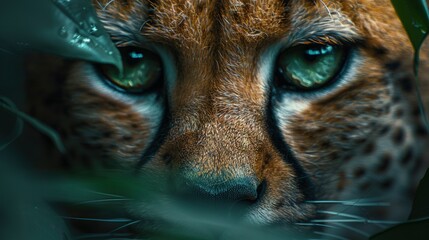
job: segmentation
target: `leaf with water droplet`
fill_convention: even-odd
[[[418,102],[422,118],[422,122],[423,121],[427,130],[429,130],[429,120],[426,113],[421,94],[419,88],[418,79],[419,57],[420,49],[429,32],[429,12],[426,0],[391,0],[392,3],[408,35],[413,46],[415,51],[414,56],[414,68],[416,92]]]
[[[418,53],[423,42],[427,36],[429,31],[429,14],[426,0],[406,0],[408,1],[400,0],[392,0],[392,3],[407,32],[416,53],[416,69],[418,65]],[[415,71],[417,72],[417,68]]]
[[[6,6],[0,7],[0,44],[14,48],[21,48],[24,46],[17,46],[16,42],[27,42],[26,47],[30,47],[42,51],[70,58],[77,59],[106,64],[112,64],[122,71],[122,63],[120,54],[108,35],[97,16],[95,11],[89,0],[41,0],[37,1],[31,0],[15,0],[5,2]]]
[[[66,38],[68,35],[68,34],[67,30],[65,26],[62,26],[59,31],[58,33],[60,37]]]

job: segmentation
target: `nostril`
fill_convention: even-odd
[[[240,202],[255,202],[258,198],[258,190],[259,190],[256,178],[250,177],[244,177],[227,180],[220,181],[219,179],[207,178],[189,178],[175,179],[174,185],[178,194],[184,196],[192,196],[199,199],[216,200]],[[264,192],[264,186],[262,185],[260,192]]]
[[[254,204],[261,200],[265,194],[266,190],[267,184],[266,180],[265,180],[261,182],[256,189],[255,194],[251,195],[243,195],[241,199],[235,199],[242,203],[245,204]]]
[[[229,201],[235,201],[239,202],[248,201],[256,201],[257,197],[257,194],[254,187],[253,189],[246,185],[238,185],[231,187],[224,191],[218,193],[214,195],[212,195],[212,199],[224,200]]]

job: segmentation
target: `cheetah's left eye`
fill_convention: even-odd
[[[288,90],[297,91],[306,91],[315,90],[324,86],[332,82],[341,71],[344,65],[347,53],[346,47],[321,44],[311,44],[307,45],[301,45],[287,49],[282,53],[280,55],[277,61],[277,67],[276,79],[278,84]]]
[[[148,50],[134,47],[121,47],[119,50],[121,54],[124,68],[123,75],[120,77],[116,68],[109,65],[105,65],[101,66],[101,70],[107,79],[115,88],[130,93],[143,93],[152,89],[162,81],[162,61],[158,55]]]

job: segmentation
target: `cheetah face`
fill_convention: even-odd
[[[407,217],[412,198],[412,192],[428,163],[423,147],[427,142],[427,132],[421,123],[414,93],[412,69],[412,48],[389,1],[307,1],[247,1],[241,0],[219,1],[188,1],[174,0],[152,1],[105,1],[93,1],[99,16],[122,55],[125,71],[121,77],[112,67],[80,62],[65,62],[59,71],[54,69],[56,91],[61,95],[50,108],[62,110],[60,114],[46,118],[40,109],[36,115],[56,125],[66,140],[70,154],[68,164],[94,164],[163,176],[162,185],[169,199],[185,197],[189,201],[203,200],[212,203],[243,203],[246,208],[240,210],[240,220],[258,224],[272,224],[285,223],[305,226],[330,225],[329,220],[353,216],[356,221],[347,228],[335,222],[325,234],[340,234],[358,239],[383,229],[378,225],[365,224],[358,219],[403,220]],[[129,208],[132,215],[143,219],[148,210],[138,201]],[[48,91],[41,89],[38,94]]]

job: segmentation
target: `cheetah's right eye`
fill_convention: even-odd
[[[343,46],[337,46],[325,44],[311,44],[307,45],[299,45],[286,50],[279,56],[277,64],[277,70],[276,79],[278,80],[278,84],[284,88],[291,91],[310,91],[319,89],[333,82],[344,67],[347,57],[347,48]]]
[[[121,53],[124,69],[123,74],[121,77],[116,68],[110,65],[102,65],[101,70],[109,82],[121,90],[131,93],[143,93],[152,89],[160,83],[162,79],[162,61],[158,55],[148,50],[134,47],[123,47],[118,49]]]

